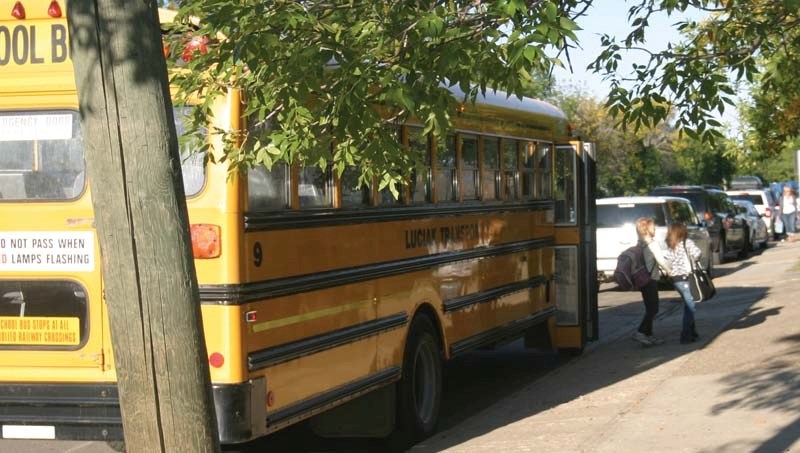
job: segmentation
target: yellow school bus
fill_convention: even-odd
[[[478,348],[495,346],[522,337],[529,346],[579,351],[597,335],[593,214],[593,147],[572,134],[565,114],[547,103],[490,92],[455,112],[456,129],[443,144],[424,134],[420,123],[390,124],[404,148],[426,156],[398,198],[376,187],[357,186],[357,173],[348,168],[342,175],[312,166],[278,164],[228,178],[228,168],[188,153],[182,167],[200,292],[201,310],[221,442],[245,442],[306,419],[323,435],[385,436],[395,429],[416,440],[434,432],[441,398],[443,361]],[[20,0],[14,8],[0,11],[0,247],[0,425],[2,438],[122,440],[122,427],[91,196],[88,190],[76,92],[67,42],[64,0]],[[218,104],[208,129],[238,130],[258,122],[245,116],[246,96],[232,89]],[[175,114],[180,132],[181,111]]]

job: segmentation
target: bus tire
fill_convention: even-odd
[[[413,319],[408,335],[403,360],[402,378],[398,384],[398,400],[397,415],[398,432],[403,442],[408,445],[418,442],[434,433],[437,425],[442,393],[442,357],[434,325],[427,315],[418,315]]]

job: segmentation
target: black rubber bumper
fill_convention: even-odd
[[[52,426],[55,430],[55,440],[92,440],[107,441],[124,440],[119,404],[119,396],[116,384],[38,384],[6,383],[0,385],[0,423],[4,428],[0,432],[0,439],[9,426]],[[237,384],[213,385],[213,392],[221,443],[241,443],[263,435],[266,429],[265,403],[266,399],[266,388],[263,378]]]

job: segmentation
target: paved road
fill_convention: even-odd
[[[681,441],[672,451],[701,451],[694,447],[707,442],[707,435],[695,432],[697,439],[686,439],[693,431],[661,426],[655,434],[646,419],[651,416],[663,421],[667,415],[682,419],[683,407],[694,407],[691,401],[699,395],[680,393],[695,382],[680,379],[686,372],[714,381],[720,377],[706,377],[707,367],[722,367],[717,358],[730,365],[741,349],[737,334],[762,337],[747,328],[769,322],[781,325],[781,307],[760,307],[774,298],[775,287],[790,285],[793,280],[781,280],[775,276],[798,278],[796,294],[800,294],[800,275],[787,272],[800,258],[800,244],[782,243],[744,261],[737,261],[717,267],[719,295],[713,300],[700,305],[698,327],[703,337],[701,342],[691,345],[679,345],[680,305],[674,290],[661,291],[662,305],[656,329],[669,343],[645,349],[628,339],[643,313],[638,294],[610,291],[604,286],[600,292],[601,340],[592,344],[582,356],[562,363],[551,355],[525,350],[518,341],[496,351],[479,351],[459,358],[448,364],[445,373],[445,393],[439,434],[415,447],[414,451],[593,451],[602,443],[604,451],[638,451],[651,438],[664,440],[666,431]],[[315,440],[302,424],[251,447],[253,451],[298,451],[360,452],[384,450],[380,443],[355,440]],[[0,453],[47,452],[106,453],[112,451],[102,442],[42,442],[0,441]],[[648,413],[639,403],[648,397],[657,400],[651,405],[667,412]],[[606,439],[605,431],[629,424],[630,432],[621,429],[617,439]],[[800,396],[797,373],[789,395]],[[746,404],[735,401],[721,404],[717,411],[726,412],[725,407]],[[732,377],[728,387],[734,388],[747,376]],[[652,440],[648,450],[663,451],[657,440]],[[770,382],[768,376],[755,376],[759,382]],[[724,332],[726,344],[719,347]],[[775,404],[768,398],[763,405]],[[746,405],[759,405],[755,400]],[[655,391],[664,388],[670,392]]]

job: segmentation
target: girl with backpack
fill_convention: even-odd
[[[667,249],[665,257],[670,266],[671,270],[673,285],[684,301],[683,324],[680,340],[681,344],[692,343],[699,338],[695,326],[695,303],[691,293],[688,278],[692,271],[692,264],[701,256],[701,251],[691,239],[687,239],[687,226],[682,223],[675,223],[668,226],[667,241]]]
[[[645,266],[650,272],[651,279],[641,290],[645,311],[644,316],[637,331],[633,334],[633,339],[646,346],[662,344],[663,340],[653,335],[653,321],[659,309],[658,282],[660,278],[662,268],[666,270],[667,275],[669,275],[669,265],[663,258],[660,244],[655,241],[655,224],[653,219],[643,217],[636,220],[636,228],[638,239],[638,245],[642,247]]]

